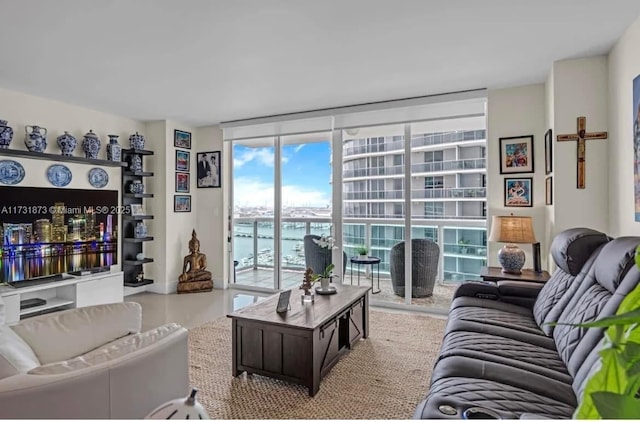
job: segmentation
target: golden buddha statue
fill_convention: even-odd
[[[178,293],[204,291],[210,291],[213,286],[211,272],[206,270],[207,264],[206,255],[200,252],[200,243],[196,236],[195,228],[192,232],[192,237],[189,243],[189,248],[190,254],[184,257],[182,274],[179,276]]]

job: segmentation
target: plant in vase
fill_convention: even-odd
[[[359,258],[364,258],[364,259],[368,258],[368,252],[369,252],[368,248],[364,245],[361,245],[356,248],[356,252],[359,256]]]
[[[327,291],[331,282],[331,281],[334,276],[332,272],[335,267],[335,264],[330,264],[326,266],[323,272],[319,274],[312,274],[312,278],[313,282],[320,280],[321,288],[323,291]]]
[[[302,303],[309,302],[314,303],[314,294],[312,290],[313,285],[315,282],[313,270],[311,268],[307,268],[305,272],[303,277],[303,281],[300,287],[304,292],[301,299]]]

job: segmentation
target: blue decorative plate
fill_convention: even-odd
[[[88,179],[90,184],[95,188],[102,188],[107,185],[109,181],[109,177],[107,173],[104,169],[100,168],[91,168],[88,173]]]
[[[62,187],[66,186],[70,183],[72,178],[72,174],[69,168],[63,165],[56,165],[58,164],[49,166],[47,173],[47,178],[54,186],[58,187]]]
[[[14,185],[20,183],[23,179],[25,175],[25,171],[22,165],[16,161],[10,160],[0,160],[0,183],[10,185]]]

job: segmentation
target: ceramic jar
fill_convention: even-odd
[[[107,160],[112,161],[121,161],[121,152],[122,148],[118,142],[118,135],[108,135],[109,139],[109,143],[106,147],[107,155]]]
[[[71,135],[66,131],[61,135],[57,138],[57,143],[61,151],[63,156],[72,156],[73,153],[77,145],[77,139]]]
[[[44,152],[47,146],[46,137],[47,133],[47,129],[36,125],[26,125],[25,128],[25,144],[29,151],[34,152]]]
[[[142,150],[144,149],[145,141],[145,139],[143,135],[138,134],[138,132],[134,133],[136,134],[130,135],[129,139],[130,143],[130,147],[131,149]]]
[[[135,155],[135,154],[130,156],[129,169],[132,172],[141,172],[142,170],[142,159],[139,155]]]
[[[85,157],[91,159],[97,159],[101,144],[101,142],[97,135],[91,130],[84,135],[82,145],[83,150],[85,153]]]
[[[6,124],[9,123],[5,120],[0,120],[0,149],[7,149],[12,141],[13,135],[13,129]]]
[[[129,186],[129,189],[130,193],[137,194],[142,194],[144,191],[144,184],[139,180],[133,180]]]
[[[146,225],[142,222],[138,222],[135,227],[135,231],[134,236],[136,238],[142,238],[147,237],[147,230]]]

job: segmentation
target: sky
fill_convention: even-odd
[[[331,173],[330,158],[330,145],[329,141],[282,146],[282,203],[284,207],[291,206],[304,206],[327,207],[331,205],[331,192],[330,177]],[[274,147],[251,148],[240,145],[233,145],[234,198],[236,206],[260,206],[273,207],[274,187]]]

